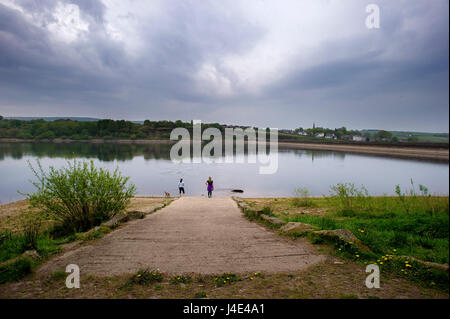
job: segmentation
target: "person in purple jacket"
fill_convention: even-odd
[[[212,191],[214,190],[213,181],[211,177],[209,177],[205,184],[207,185],[208,198],[211,198],[212,196]]]

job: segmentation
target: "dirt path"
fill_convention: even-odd
[[[83,274],[110,275],[135,272],[141,267],[159,268],[162,272],[175,274],[190,273],[211,274],[229,272],[239,273],[259,271],[269,273],[300,270],[324,260],[324,256],[318,254],[306,240],[292,240],[279,236],[257,224],[249,222],[242,214],[234,201],[230,198],[183,197],[155,213],[143,219],[133,221],[92,244],[67,252],[39,268],[38,273],[46,273],[65,268],[69,263],[77,264]]]

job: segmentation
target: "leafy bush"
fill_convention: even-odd
[[[58,221],[66,233],[85,231],[104,222],[125,209],[135,192],[134,184],[127,186],[129,177],[123,177],[117,168],[112,174],[107,170],[94,167],[93,161],[87,162],[79,162],[74,159],[73,163],[67,162],[68,166],[60,169],[50,168],[48,173],[44,171],[39,161],[37,170],[28,162],[30,167],[39,182],[32,182],[38,191],[33,194],[25,194],[33,207],[40,208],[50,217]]]

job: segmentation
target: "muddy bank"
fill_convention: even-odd
[[[279,147],[303,149],[308,150],[314,150],[333,151],[362,154],[367,154],[377,156],[405,158],[445,162],[449,162],[449,150],[445,148],[441,148],[401,146],[356,145],[342,144],[323,144],[283,142],[279,142]]]

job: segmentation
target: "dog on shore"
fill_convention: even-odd
[[[168,197],[170,197],[170,193],[166,192],[164,192],[165,194],[166,199]]]

